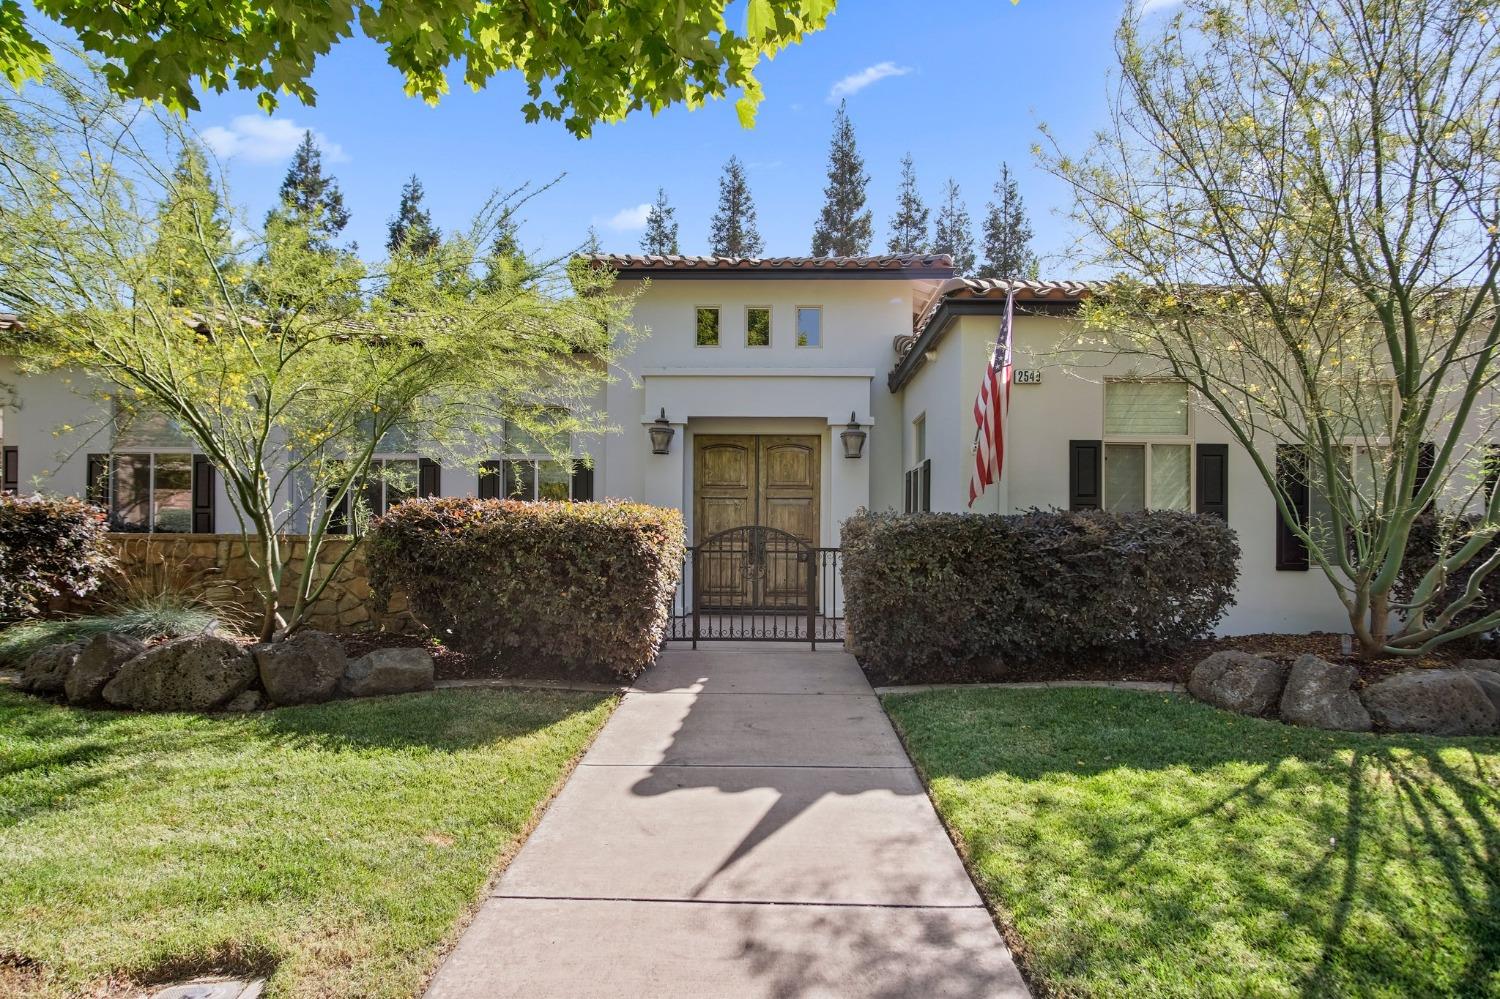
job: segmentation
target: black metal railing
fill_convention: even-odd
[[[722,532],[687,550],[681,581],[673,597],[668,641],[681,642],[730,641],[804,642],[815,648],[820,644],[844,642],[843,597],[838,548],[813,547],[786,533],[771,528],[745,527]]]

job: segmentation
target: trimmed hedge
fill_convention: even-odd
[[[7,495],[0,496],[0,621],[10,621],[44,614],[51,599],[65,595],[84,596],[96,589],[105,570],[112,564],[112,549],[107,540],[102,512],[74,498],[20,497]]]
[[[652,662],[665,635],[672,596],[680,577],[685,550],[683,520],[676,510],[619,502],[589,503],[538,502],[444,498],[403,502],[375,521],[367,541],[370,583],[378,600],[402,590],[415,617],[449,646],[464,653],[494,658],[519,670],[632,679]]]
[[[1220,518],[1170,511],[1124,514],[1033,511],[1017,515],[861,514],[845,522],[842,535],[845,612],[853,650],[869,670],[892,682],[941,679],[1002,671],[1005,664],[1094,661],[1130,662],[1171,650],[1206,634],[1232,604],[1240,556],[1236,534]]]

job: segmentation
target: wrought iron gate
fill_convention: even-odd
[[[740,641],[807,642],[811,645],[843,641],[841,581],[838,576],[838,548],[816,548],[787,532],[757,525],[725,530],[688,549],[682,579],[673,602],[670,641]]]

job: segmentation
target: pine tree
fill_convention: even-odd
[[[936,217],[932,253],[951,255],[958,275],[972,274],[976,263],[971,220],[966,208],[960,198],[960,187],[951,177],[945,187],[944,198]]]
[[[647,216],[646,227],[640,246],[643,253],[654,255],[675,255],[680,253],[679,244],[679,226],[675,219],[675,209],[669,205],[664,189],[659,188],[656,202],[651,206]]]
[[[889,252],[895,254],[921,254],[928,251],[928,229],[930,212],[923,202],[918,191],[912,155],[908,152],[901,161],[901,179],[897,209],[890,221],[891,234],[888,244]]]
[[[603,253],[601,238],[596,228],[592,225],[588,227],[586,239],[581,251],[584,255],[593,256],[599,255]]]
[[[864,163],[858,152],[853,127],[847,113],[846,102],[841,101],[834,119],[834,131],[830,146],[824,206],[813,234],[810,253],[815,256],[860,256],[868,253],[872,237],[872,213],[866,206],[866,187],[870,176],[864,172]]]
[[[151,255],[151,273],[173,305],[188,308],[213,299],[220,294],[217,283],[222,277],[233,283],[235,266],[231,228],[220,193],[209,173],[207,157],[195,143],[186,143],[181,150],[168,193],[159,210]]]
[[[485,262],[485,271],[481,286],[487,291],[493,291],[505,287],[526,285],[539,276],[540,272],[528,259],[519,239],[519,222],[510,208],[501,212],[495,224],[495,232]]]
[[[725,167],[720,182],[719,206],[711,220],[710,240],[711,253],[716,256],[749,257],[760,255],[765,247],[758,231],[756,213],[743,166],[736,156],[731,156]]]
[[[993,189],[999,201],[989,202],[984,227],[985,262],[978,272],[980,277],[1015,280],[1034,278],[1037,272],[1037,260],[1030,248],[1030,241],[1033,235],[1016,182],[1007,165],[1002,162],[1000,177]]]
[[[334,241],[348,224],[349,214],[344,205],[342,194],[334,177],[323,173],[320,151],[314,142],[312,132],[308,129],[296,150],[291,164],[280,188],[278,207],[269,212],[268,221],[280,212],[308,228],[314,249],[331,250]]]
[[[422,204],[424,193],[423,187],[416,175],[412,175],[403,187],[397,213],[388,223],[388,236],[386,246],[389,253],[407,252],[415,256],[425,256],[437,248],[441,241],[441,231],[433,225],[430,213]]]

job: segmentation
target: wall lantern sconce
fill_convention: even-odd
[[[847,427],[840,435],[846,459],[856,459],[861,458],[867,436],[866,432],[861,429],[856,419],[856,414],[851,412],[850,421]]]
[[[658,418],[648,428],[648,432],[651,442],[653,454],[664,455],[669,453],[671,442],[675,434],[675,429],[665,417],[665,412],[663,407]]]

